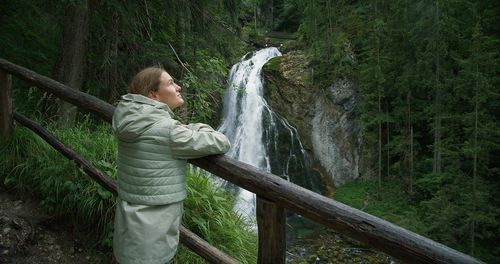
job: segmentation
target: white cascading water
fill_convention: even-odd
[[[227,155],[264,170],[287,178],[298,184],[310,189],[319,189],[313,181],[314,176],[310,176],[311,173],[302,171],[303,167],[308,167],[308,158],[297,135],[295,128],[291,127],[286,120],[279,117],[271,110],[263,97],[263,83],[261,75],[262,68],[266,62],[273,58],[281,55],[277,48],[272,47],[256,51],[243,57],[241,61],[232,67],[223,107],[223,123],[218,130],[228,137],[232,145]],[[236,193],[236,200],[235,211],[250,220],[254,219],[255,213],[255,194],[225,182],[227,188]],[[310,178],[305,180],[301,179],[295,182],[288,172],[291,168],[303,177]]]
[[[228,155],[236,159],[262,169],[270,172],[270,166],[268,157],[263,140],[263,133],[262,114],[266,104],[264,98],[262,97],[263,87],[261,76],[261,71],[263,66],[268,60],[282,54],[275,48],[267,48],[255,52],[251,58],[245,60],[246,55],[241,62],[233,66],[231,70],[229,82],[224,101],[223,112],[223,122],[219,130],[228,137],[232,145]],[[237,191],[237,195],[235,211],[248,218],[255,214],[255,194],[239,188]]]

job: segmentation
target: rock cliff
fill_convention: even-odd
[[[318,170],[329,183],[339,186],[354,179],[359,176],[359,162],[361,130],[356,120],[357,114],[356,109],[358,102],[357,87],[349,80],[338,80],[329,87],[317,87],[309,82],[310,71],[305,55],[299,51],[292,51],[272,60],[264,67],[265,93],[266,100],[275,111],[286,118],[298,131],[304,146],[314,156],[315,160],[313,167]]]

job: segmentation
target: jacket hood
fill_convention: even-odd
[[[117,106],[114,112],[112,122],[112,129],[119,139],[127,141],[131,141],[135,139],[157,122],[165,118],[170,118],[173,114],[169,107],[165,104],[141,95],[135,94],[126,94],[121,97],[121,101]]]

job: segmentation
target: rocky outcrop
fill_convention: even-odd
[[[305,86],[305,81],[308,77],[309,72],[303,63],[305,62],[305,57],[303,53],[295,51],[287,53],[281,57],[276,57],[270,60],[263,68],[264,76],[264,96],[274,111],[288,120],[297,129],[305,149],[311,152],[312,148],[309,131],[313,128],[310,121],[314,116],[313,100],[313,96],[316,92],[312,86],[308,87]]]
[[[316,96],[315,105],[314,117],[311,122],[312,124],[311,137],[314,156],[319,161],[333,181],[335,186],[339,186],[358,177],[359,175],[359,162],[360,130],[356,120],[356,106],[358,101],[356,90],[352,82],[347,80],[339,80],[323,92],[323,96]]]
[[[327,88],[319,88],[307,83],[310,71],[304,53],[297,51],[292,51],[272,60],[264,67],[265,87],[265,96],[273,110],[286,118],[298,131],[304,146],[314,157],[317,164],[313,164],[322,174],[330,182],[337,186],[341,185],[354,179],[359,176],[360,130],[356,120],[356,109],[358,102],[358,95],[356,86],[349,80],[339,80]]]

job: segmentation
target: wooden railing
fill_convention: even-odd
[[[333,229],[341,233],[382,251],[398,259],[411,263],[483,263],[479,260],[378,218],[298,186],[270,173],[265,172],[249,165],[222,155],[217,155],[191,160],[189,162],[256,194],[258,198],[257,205],[257,215],[259,243],[258,263],[285,263],[284,218],[285,208]],[[49,78],[40,75],[27,69],[4,60],[0,59],[0,123],[0,131],[4,136],[10,133],[13,119],[33,130],[67,157],[73,160],[88,174],[106,188],[116,194],[115,183],[94,167],[63,145],[41,127],[16,112],[12,115],[11,105],[7,103],[10,99],[9,73],[30,83],[110,122],[114,107],[103,101],[90,95],[74,90]],[[238,263],[233,259],[226,255],[183,227],[181,233],[181,242],[196,253],[213,263]]]

